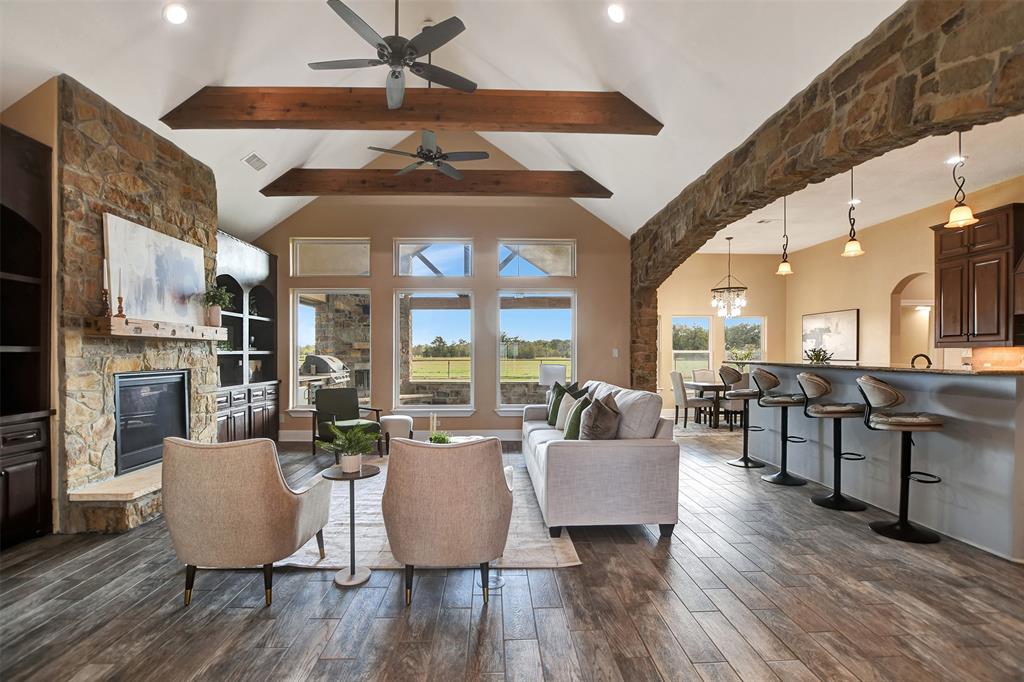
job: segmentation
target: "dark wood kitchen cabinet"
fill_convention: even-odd
[[[217,394],[216,401],[218,411],[216,417],[217,442],[229,442],[253,438],[266,438],[277,439],[279,430],[278,385],[276,381],[259,384],[252,384],[244,388],[236,388],[222,391]]]
[[[40,414],[4,418],[0,424],[0,546],[5,548],[18,542],[49,533],[52,529],[51,514],[49,432],[49,410]]]
[[[935,257],[936,347],[1024,346],[1024,204],[1012,204],[978,214],[979,222],[966,228],[951,230],[939,225],[932,228],[935,232]]]

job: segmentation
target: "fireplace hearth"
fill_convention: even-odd
[[[115,418],[116,422],[115,441],[116,451],[115,474],[119,475],[148,466],[162,459],[162,443],[164,438],[173,436],[188,438],[190,429],[189,390],[189,370],[161,371],[124,373],[115,374]]]

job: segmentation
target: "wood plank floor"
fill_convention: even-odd
[[[199,571],[192,606],[182,608],[183,567],[176,561],[162,519],[120,536],[51,536],[15,547],[0,557],[0,676],[5,680],[492,680],[1024,680],[1024,569],[952,540],[929,546],[913,546],[882,539],[866,527],[868,521],[888,516],[877,509],[858,514],[827,511],[807,502],[817,487],[785,488],[761,483],[758,473],[725,466],[740,442],[734,435],[682,437],[680,520],[672,540],[659,540],[656,527],[569,529],[584,565],[570,569],[505,571],[506,587],[484,607],[471,571],[423,571],[418,575],[412,608],[404,609],[400,573],[377,570],[367,585],[351,591],[334,587],[332,573],[284,568],[276,571],[273,607],[264,609],[259,571]],[[281,457],[289,481],[300,482],[330,463],[325,456],[313,462],[303,448],[292,448]]]

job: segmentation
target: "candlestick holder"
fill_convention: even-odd
[[[110,294],[109,289],[105,288],[101,290],[101,297],[103,306],[103,310],[102,315],[105,317],[109,317],[111,314],[111,305]]]
[[[117,303],[118,301],[117,310],[117,314],[113,317],[121,318],[125,318],[126,316],[124,312],[123,300],[123,296],[117,296]]]

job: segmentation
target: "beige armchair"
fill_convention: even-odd
[[[273,562],[288,557],[316,534],[321,557],[325,557],[322,530],[329,519],[331,488],[330,482],[316,475],[303,490],[292,490],[286,483],[280,467],[274,442],[268,439],[253,439],[220,444],[201,444],[178,438],[166,438],[164,442],[162,480],[164,514],[175,552],[186,567],[185,606],[190,603],[196,568],[240,568],[263,565],[266,605],[271,605]]]
[[[479,563],[484,602],[488,600],[488,563],[502,555],[506,543],[512,510],[512,467],[503,467],[500,441],[495,437],[448,445],[438,445],[394,437],[391,441],[391,451],[382,505],[385,527],[393,556],[405,566],[405,605],[411,604],[414,567],[454,567]]]

